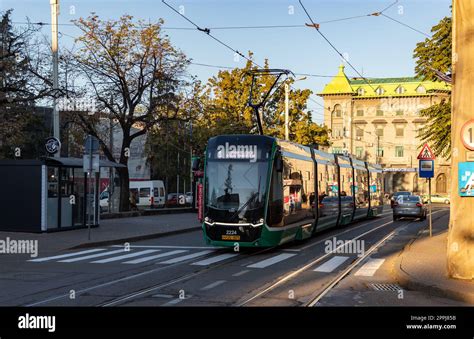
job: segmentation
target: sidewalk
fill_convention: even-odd
[[[474,280],[460,280],[448,278],[447,271],[447,262],[446,251],[447,247],[448,219],[443,219],[433,223],[433,235],[430,239],[428,229],[424,229],[413,241],[408,244],[395,260],[392,271],[394,277],[400,285],[412,290],[417,290],[431,295],[458,300],[474,305]]]
[[[39,251],[43,255],[46,253],[52,253],[68,249],[116,244],[160,237],[161,236],[181,233],[200,229],[200,225],[197,219],[197,214],[193,213],[182,213],[178,214],[170,214],[101,220],[99,228],[91,228],[91,241],[88,240],[88,229],[81,229],[66,231],[47,233],[32,233],[0,232],[0,239],[19,239],[38,240]]]

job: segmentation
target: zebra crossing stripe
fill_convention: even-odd
[[[207,251],[196,252],[198,253],[193,253],[188,255],[182,256],[168,260],[163,262],[159,262],[158,264],[172,264],[181,262],[190,259],[202,256],[214,252],[210,250],[205,250]]]
[[[194,265],[201,266],[205,266],[221,261],[237,256],[239,254],[233,253],[226,253],[228,254],[223,254],[206,259],[193,263],[191,264]]]
[[[102,257],[118,253],[122,253],[126,252],[124,249],[124,248],[121,249],[113,251],[109,251],[100,253],[83,256],[77,258],[73,258],[64,260],[60,260],[59,262],[64,263],[68,263],[75,262],[83,260],[92,259],[98,257]]]
[[[383,263],[384,263],[385,259],[371,259],[363,265],[355,274],[355,276],[373,276]]]
[[[333,271],[348,259],[349,259],[349,257],[343,256],[335,256],[321,265],[314,269],[315,272],[320,272],[329,273]]]
[[[47,257],[39,258],[28,260],[30,262],[41,262],[58,259],[71,257],[74,256],[101,251],[105,251],[105,249],[92,249],[88,250],[72,253]]]
[[[136,259],[122,263],[125,264],[136,264],[161,258],[164,257],[182,253],[187,252],[186,250],[174,250],[176,251],[172,251],[159,254]]]
[[[157,252],[160,250],[152,250],[148,249],[150,250],[145,250],[136,252],[112,257],[91,262],[101,264],[106,263],[123,260],[124,259],[135,257],[151,253]]]
[[[277,255],[262,261],[253,264],[246,267],[253,268],[265,268],[272,265],[287,259],[296,255],[297,254],[286,253],[282,253],[284,254]]]

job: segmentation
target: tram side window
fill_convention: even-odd
[[[371,172],[370,175],[370,196],[372,206],[379,206],[383,205],[383,196],[381,191],[382,185],[382,175],[381,173]]]
[[[315,177],[310,173],[314,173],[314,163],[310,160],[304,160],[284,157],[283,187],[285,224],[290,224],[304,220],[309,219],[314,217],[312,213],[312,203],[315,199],[315,194],[314,189],[315,185],[314,181]]]
[[[318,202],[321,203],[323,199],[327,196],[332,197],[337,197],[338,195],[337,167],[331,164],[326,164],[318,163],[318,176],[319,174],[318,183]]]
[[[328,163],[318,163],[318,184],[318,213],[320,220],[319,222],[327,222],[328,220],[337,219],[339,210],[339,205],[338,192],[339,190],[337,176],[337,168],[334,164]]]
[[[276,159],[273,165],[270,187],[268,207],[267,218],[267,224],[272,227],[283,226],[283,182],[283,173],[277,170]]]
[[[364,207],[368,207],[368,203],[369,195],[368,197],[367,176],[367,171],[360,169],[355,169],[356,182],[354,188],[355,195],[356,199],[356,206],[360,208]]]
[[[340,183],[341,187],[340,192],[341,196],[352,196],[354,180],[352,173],[352,168],[348,167],[340,167]]]

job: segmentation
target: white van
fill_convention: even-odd
[[[165,193],[165,189],[163,181],[159,180],[153,180],[151,181],[131,181],[129,185],[131,194],[134,194],[137,200],[137,207],[147,208],[160,207],[164,207],[166,197]]]
[[[150,181],[131,181],[129,184],[130,193],[136,197],[137,207],[141,208],[145,208],[164,207],[165,205],[166,194],[164,185],[163,181],[159,180],[154,180]],[[109,193],[107,187],[100,195],[100,207],[101,211],[106,211],[108,208],[108,203]]]

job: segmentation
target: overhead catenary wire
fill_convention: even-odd
[[[360,77],[361,78],[374,90],[375,90],[368,80],[347,60],[344,56],[327,37],[320,31],[318,23],[317,25],[307,10],[301,0],[299,0],[299,2],[304,11],[311,22],[312,23],[311,27],[313,27],[319,34],[336,52]]]
[[[260,65],[250,58],[244,55],[236,49],[227,44],[213,36],[209,28],[203,28],[190,19],[170,5],[164,0],[162,0],[163,3],[172,10],[183,18],[194,26],[198,30],[204,33],[215,40],[216,41],[223,46],[241,56],[252,64],[258,67],[259,68],[263,68]],[[309,100],[321,107],[324,108],[324,106],[320,103],[310,97],[308,97],[308,101]],[[290,85],[290,88],[295,89],[294,87]],[[317,113],[319,112],[314,112]]]
[[[381,13],[380,14],[380,15],[393,21],[408,28],[425,36],[429,38],[431,37],[430,35],[419,30],[413,27],[398,20],[385,14]]]
[[[196,29],[204,33],[205,33],[211,38],[228,49],[232,51],[245,59],[260,68],[262,67],[256,63],[250,58],[246,56],[242,53],[236,49],[233,48],[219,39],[215,37],[210,33],[210,29],[208,28],[203,28],[198,25],[191,20],[183,14],[170,5],[164,0],[162,0],[163,3],[173,11],[179,15],[184,19],[196,27]]]
[[[211,68],[222,69],[226,69],[231,70],[236,68],[237,67],[217,65],[197,62],[190,62],[191,65],[206,67]],[[297,76],[304,76],[320,78],[332,78],[343,77],[345,76],[329,75],[316,74],[306,73],[295,72],[293,73]],[[350,79],[356,78],[357,77],[351,76],[346,76]],[[366,77],[367,79],[371,79],[373,77]]]
[[[430,35],[383,13],[397,4],[399,0],[395,0],[394,2],[380,11],[367,14],[356,15],[352,16],[333,19],[318,22],[318,25],[330,23],[333,23],[361,18],[373,17],[378,16],[383,16],[420,34],[429,37]],[[251,25],[247,26],[243,25],[235,26],[221,26],[209,27],[202,30],[239,30],[262,29],[274,29],[297,28],[307,28],[307,25],[300,24],[282,25],[275,24],[273,25]],[[52,23],[39,21],[35,22],[28,21],[26,22],[17,21],[12,24],[23,25],[29,25],[50,26]],[[162,30],[195,30],[197,28],[187,27],[161,26]],[[58,26],[64,26],[77,27],[76,23],[58,23]],[[166,3],[165,4],[186,19],[184,16]],[[193,21],[186,20],[195,26],[197,26]],[[142,24],[142,26],[148,26],[143,24]]]

